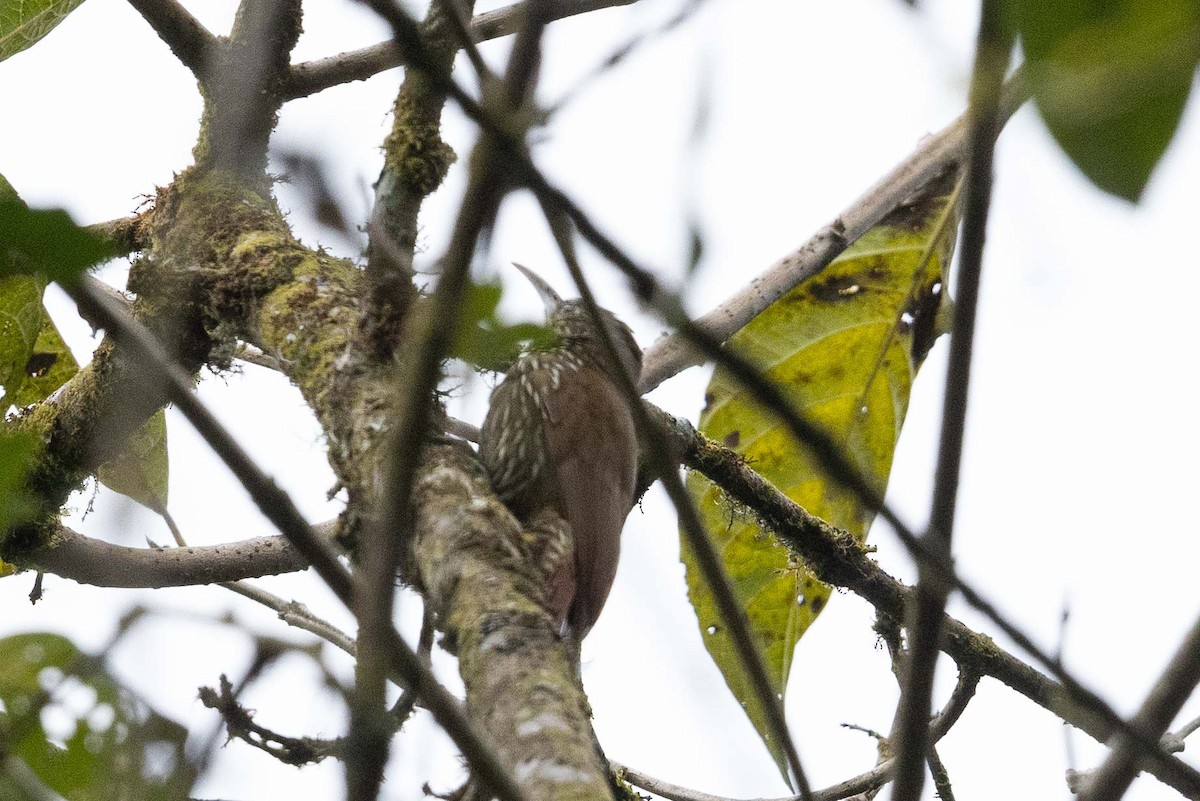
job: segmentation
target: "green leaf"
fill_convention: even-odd
[[[0,202],[6,202],[20,199],[16,191],[3,175],[0,175]]]
[[[105,670],[103,660],[81,652],[67,639],[55,634],[33,633],[0,639],[0,696],[6,711],[0,714],[0,731],[5,731],[8,754],[22,761],[41,782],[70,801],[104,801],[115,798],[134,798],[147,801],[185,799],[196,774],[184,756],[186,728],[154,712]],[[54,710],[53,719],[67,723],[67,730],[48,732],[43,726],[43,711]],[[92,691],[91,700],[81,703],[82,694],[73,689],[68,704],[58,690],[80,684]]]
[[[77,363],[61,337],[52,319],[43,309],[42,326],[25,366],[23,383],[14,400],[15,405],[24,406],[43,401],[79,371]]]
[[[1009,0],[1009,15],[1022,40],[1027,59],[1027,73],[1037,107],[1049,130],[1073,162],[1100,188],[1131,201],[1138,201],[1155,167],[1175,133],[1191,88],[1200,52],[1200,4],[1193,0],[1122,0],[1058,3],[1035,0]]]
[[[44,210],[28,209],[19,199],[0,200],[0,278],[16,274],[39,275],[47,280],[71,282],[77,279],[86,268],[109,258],[114,254],[113,245],[104,237],[76,225],[65,211],[58,209]]]
[[[13,276],[0,281],[0,385],[4,390],[5,405],[25,406],[43,401],[78,372],[79,367],[52,320],[40,304],[44,285],[37,277]],[[96,477],[107,486],[159,513],[167,507],[169,472],[165,415],[160,409],[131,438],[126,451],[98,468]]]
[[[927,187],[870,231],[822,272],[794,288],[734,334],[727,345],[757,364],[809,418],[824,426],[882,495],[915,375],[936,337],[943,269],[949,262],[953,239],[951,184],[955,176],[949,175]],[[686,481],[746,613],[778,695],[785,694],[796,644],[826,604],[831,593],[790,552],[700,473],[692,472]],[[699,429],[744,456],[750,465],[801,506],[862,540],[874,517],[852,493],[830,482],[816,461],[775,418],[753,401],[733,379],[718,369],[707,388]],[[688,589],[705,645],[787,780],[787,762],[779,744],[772,741],[764,715],[691,551],[681,544]]]
[[[469,288],[462,312],[458,331],[449,355],[481,368],[492,370],[506,369],[519,356],[523,344],[531,343],[534,348],[546,347],[554,340],[551,332],[542,325],[530,323],[506,324],[496,315],[502,292],[501,283],[474,284]]]
[[[0,383],[4,408],[18,403],[17,399],[26,378],[26,372],[45,318],[42,306],[43,282],[36,277],[18,275],[0,279]]]
[[[166,510],[168,494],[169,465],[167,447],[167,433],[164,410],[158,410],[131,439],[125,451],[117,457],[100,466],[97,473],[98,479],[111,489],[129,497],[152,510],[160,513]]]
[[[81,4],[82,0],[0,0],[0,61],[30,47],[49,33],[72,11]]]
[[[0,429],[0,543],[11,528],[31,520],[37,507],[25,488],[25,478],[31,461],[37,450],[37,444],[33,437],[27,434]],[[16,570],[0,560],[0,576],[8,575]]]

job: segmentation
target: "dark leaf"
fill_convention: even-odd
[[[0,200],[0,277],[15,275],[38,275],[47,280],[71,282],[77,279],[86,268],[113,256],[113,247],[104,237],[77,226],[66,212],[60,209],[42,210],[29,209],[18,200]]]
[[[1027,58],[1027,72],[1036,103],[1045,124],[1070,158],[1099,188],[1134,202],[1139,199],[1155,167],[1175,133],[1191,87],[1200,51],[1200,4],[1192,0],[1112,0],[1108,2],[1053,3],[1040,0],[1009,0],[1010,17],[1021,38]]]

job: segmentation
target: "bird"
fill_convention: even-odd
[[[615,578],[624,521],[635,503],[639,442],[630,401],[621,388],[619,370],[636,383],[643,355],[629,327],[608,310],[597,308],[620,359],[614,364],[591,315],[581,299],[563,300],[547,282],[526,267],[514,264],[536,288],[546,307],[546,325],[556,340],[550,348],[524,353],[495,388],[479,436],[479,456],[494,490],[517,519],[526,526],[551,510],[569,527],[569,544],[547,570],[545,599],[561,635],[572,634],[580,643],[598,619]]]

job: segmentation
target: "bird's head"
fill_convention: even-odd
[[[575,351],[586,358],[598,359],[601,366],[608,364],[604,345],[592,316],[581,299],[564,300],[547,282],[534,272],[519,264],[513,264],[535,286],[546,308],[546,324],[562,342],[560,346]],[[598,307],[599,314],[617,350],[621,365],[635,382],[640,374],[642,362],[642,352],[629,327],[606,308]]]

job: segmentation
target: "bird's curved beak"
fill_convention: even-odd
[[[534,286],[543,300],[547,317],[553,314],[564,301],[558,294],[546,281],[534,272],[520,264],[514,262],[513,266],[517,268]]]

